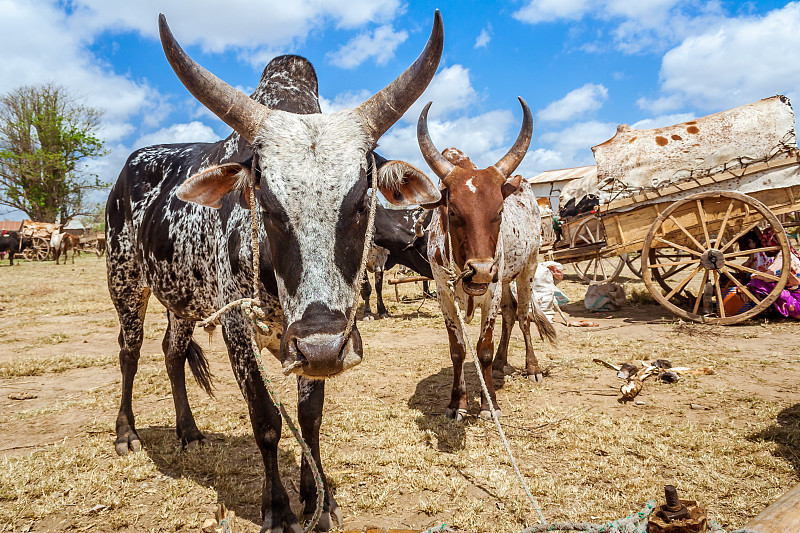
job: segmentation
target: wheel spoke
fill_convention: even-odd
[[[720,280],[719,272],[716,270],[713,271],[714,277],[714,282],[718,305],[720,315],[723,319],[726,317],[720,284],[719,282]]]
[[[602,258],[598,258],[598,262],[604,279],[608,279],[608,276],[605,270],[605,268],[603,263],[604,259]]]
[[[677,219],[673,216],[669,214],[669,219],[679,227],[690,239],[697,247],[698,250],[702,252],[705,251],[705,247],[699,243],[691,233],[683,227]]]
[[[730,279],[732,280],[737,287],[749,297],[751,301],[755,302],[756,305],[760,304],[762,300],[757,299],[747,288],[747,287],[740,282],[736,277],[731,274],[725,266],[724,266],[719,270],[723,273]]]
[[[702,265],[698,265],[690,274],[667,295],[665,297],[666,301],[670,299],[678,292],[684,288],[699,271]]]
[[[648,265],[649,268],[663,268],[679,266],[686,265],[697,264],[701,259],[696,259],[694,260],[689,260],[673,262],[666,262],[655,264]]]
[[[706,269],[704,273],[702,281],[694,304],[693,311],[694,314],[697,314],[699,307],[701,301],[704,293],[705,286],[708,280],[709,271]]]
[[[702,253],[677,244],[667,240],[661,237],[655,237],[655,240],[659,241],[669,246],[677,249],[682,250],[698,257],[702,256]]]
[[[701,223],[707,245],[707,246],[711,246],[711,242],[706,221],[706,213],[703,207],[701,199],[697,199],[696,203],[698,211],[698,217]]]
[[[589,240],[584,236],[579,234],[578,237],[578,238],[582,240],[587,244],[592,244],[595,242]]]
[[[762,220],[757,220],[757,221],[748,226],[741,231],[735,236],[725,245],[719,250],[723,253],[736,242],[738,241],[738,239],[756,227]]]
[[[776,282],[780,280],[780,278],[771,274],[770,274],[739,265],[732,262],[728,265],[738,270],[752,274],[754,274],[767,280]]]
[[[779,246],[773,246],[771,247],[766,247],[729,253],[730,254],[724,254],[724,258],[726,259],[738,257],[757,253],[761,252],[778,251],[781,249]]]
[[[735,200],[731,199],[728,206],[727,210],[720,227],[716,242],[715,241],[714,247],[717,248],[720,246],[729,217],[731,213],[734,202]]]

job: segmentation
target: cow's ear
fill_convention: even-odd
[[[403,206],[423,205],[440,201],[441,196],[440,192],[429,178],[421,171],[409,164],[401,161],[388,161],[378,167],[378,187],[386,199],[394,205]]]
[[[428,210],[432,210],[440,206],[446,206],[447,202],[448,195],[449,193],[447,188],[443,187],[440,191],[440,199],[435,202],[420,204],[424,209]]]
[[[239,163],[228,163],[220,165],[216,165],[205,169],[191,176],[178,188],[177,193],[178,199],[214,208],[220,208],[222,199],[227,194],[235,190],[245,191],[250,180],[250,169]]]
[[[516,175],[507,179],[501,187],[501,192],[504,199],[506,198],[518,190],[521,184],[522,176],[520,175]]]

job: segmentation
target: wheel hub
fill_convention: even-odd
[[[720,250],[714,249],[708,249],[701,257],[701,263],[706,269],[711,270],[719,270],[724,266],[725,262],[724,254]]]

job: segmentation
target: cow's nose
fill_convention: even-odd
[[[465,267],[472,270],[472,275],[468,276],[471,283],[478,284],[487,284],[495,281],[497,270],[497,264],[492,260],[470,260],[466,262]]]
[[[296,345],[298,349],[298,358],[302,363],[307,364],[311,367],[323,372],[327,370],[331,371],[335,370],[340,361],[343,352],[344,342],[343,334],[315,334],[307,337],[295,339]]]
[[[289,339],[289,357],[283,366],[292,365],[293,371],[307,377],[316,378],[324,378],[336,375],[349,368],[358,364],[362,358],[360,333],[354,328],[346,340],[342,333],[331,334],[327,333],[318,333]]]

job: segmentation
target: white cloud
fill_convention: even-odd
[[[704,2],[687,2],[683,0],[606,0],[591,2],[587,0],[532,0],[512,15],[518,20],[532,24],[576,20],[590,18],[612,24],[611,29],[600,28],[600,36],[591,36],[589,42],[581,38],[579,48],[588,52],[602,52],[611,41],[614,47],[625,53],[657,52],[687,36],[699,31],[722,17],[722,9],[719,0]],[[592,32],[598,31],[593,27]]]
[[[574,124],[560,131],[542,134],[539,138],[540,142],[552,146],[553,150],[560,154],[563,162],[569,162],[568,167],[594,164],[594,160],[591,147],[604,142],[614,136],[618,124],[613,123],[594,121],[587,121]]]
[[[429,101],[433,102],[430,112],[429,118],[434,116],[441,120],[444,117],[449,116],[454,112],[466,109],[478,100],[478,94],[472,86],[469,70],[458,63],[440,70],[423,93],[404,115],[401,120],[415,124],[423,108]]]
[[[104,111],[101,132],[106,142],[114,142],[131,132],[130,119],[144,109],[156,116],[163,116],[163,99],[155,90],[143,83],[137,83],[125,76],[118,75],[96,59],[87,47],[87,35],[71,28],[68,20],[62,11],[42,1],[25,2],[10,0],[3,0],[0,4],[0,48],[14,52],[5,54],[2,59],[3,75],[0,79],[0,92],[6,92],[21,85],[34,85],[51,82],[62,85],[85,105],[98,108]]]
[[[793,52],[800,48],[800,3],[792,2],[761,17],[743,17],[724,21],[697,35],[687,38],[663,57],[660,75],[662,96],[652,99],[641,99],[638,106],[658,113],[689,105],[710,110],[727,109],[780,93],[792,95],[800,84],[800,63],[790,59]]]
[[[439,151],[449,147],[457,147],[465,153],[480,167],[487,167],[497,162],[509,149],[517,135],[520,124],[513,114],[506,110],[499,110],[472,117],[462,117],[451,121],[443,120],[429,119],[428,126],[431,138]],[[410,125],[397,124],[382,137],[378,150],[383,156],[406,161],[418,167],[425,172],[431,172],[421,155],[416,136],[416,124]]]
[[[341,93],[335,96],[333,100],[330,100],[321,95],[319,99],[322,113],[330,113],[345,109],[353,109],[373,95],[368,90],[364,89],[364,90]]]
[[[637,129],[648,129],[661,128],[686,122],[698,118],[692,113],[681,113],[677,114],[662,115],[655,117],[641,120],[631,125],[632,128]]]
[[[608,98],[608,92],[607,88],[599,84],[588,83],[583,86],[568,93],[564,98],[550,103],[542,110],[537,113],[537,118],[542,121],[549,121],[553,122],[570,120],[587,112],[598,110]]]
[[[513,14],[514,18],[526,22],[534,24],[562,19],[572,20],[581,18],[585,13],[591,9],[592,3],[588,0],[533,0]]]
[[[205,52],[221,52],[230,47],[254,48],[283,47],[304,39],[311,31],[331,22],[339,28],[352,29],[370,22],[384,22],[392,19],[403,10],[400,0],[349,0],[345,2],[330,0],[231,0],[221,10],[219,2],[211,0],[172,0],[166,5],[162,0],[138,0],[134,2],[110,2],[106,0],[74,0],[75,13],[73,17],[75,24],[94,32],[110,29],[117,31],[134,30],[145,36],[157,38],[157,14],[163,11],[178,41],[185,45],[200,45]]]
[[[395,32],[391,24],[377,27],[373,32],[361,33],[337,50],[325,55],[331,63],[342,68],[349,69],[355,68],[371,57],[380,65],[384,64],[393,57],[396,48],[408,38],[408,32],[404,31]]]
[[[202,123],[197,121],[193,121],[189,123],[183,123],[173,124],[167,127],[154,132],[143,135],[133,145],[134,149],[151,145],[164,144],[194,142],[215,142],[221,138],[213,129]]]
[[[488,44],[491,40],[491,35],[489,31],[491,27],[482,29],[480,33],[476,39],[474,46],[475,49],[480,48],[486,48]]]

